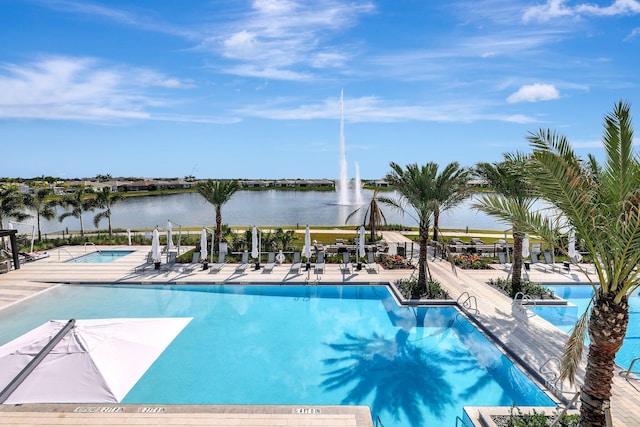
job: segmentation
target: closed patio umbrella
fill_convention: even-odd
[[[359,230],[359,241],[358,254],[360,258],[364,258],[365,256],[365,234],[366,232],[364,226],[361,226]]]
[[[173,247],[172,234],[172,224],[170,220],[168,220],[167,225],[167,249],[171,249]]]
[[[308,262],[310,260],[311,254],[311,244],[310,229],[308,225],[307,226],[305,232],[305,236],[303,252],[302,255],[306,257]]]
[[[253,259],[257,259],[256,264],[256,269],[259,269],[260,264],[259,255],[260,255],[259,248],[259,244],[257,227],[253,225],[252,234],[252,245],[251,256]]]
[[[206,261],[208,253],[207,248],[207,235],[206,230],[207,229],[203,228],[201,234],[200,247],[201,245],[200,257],[201,261]]]
[[[577,262],[579,262],[582,258],[582,256],[576,251],[575,246],[576,241],[575,237],[575,233],[572,229],[569,234],[568,243],[568,249],[567,253],[569,257]]]
[[[529,237],[530,236],[526,235],[525,236],[522,243],[522,258],[524,259],[530,256],[530,251],[529,246],[530,244]]]
[[[156,264],[157,265],[160,263],[161,259],[160,248],[159,237],[159,233],[157,228],[156,227],[153,231],[152,236],[152,244],[151,255],[152,259]]]

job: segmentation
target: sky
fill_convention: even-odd
[[[630,103],[635,120],[640,120],[640,0],[370,0],[184,0],[178,1],[0,0],[0,146],[1,150],[0,177],[40,177],[81,178],[107,174],[114,177],[279,179],[284,178],[338,178],[340,174],[340,129],[343,116],[348,178],[381,179],[391,170],[388,164],[437,163],[442,168],[453,160],[464,166],[500,161],[504,153],[530,151],[527,134],[548,128],[567,136],[577,153],[603,159],[602,134],[603,119],[620,99]]]

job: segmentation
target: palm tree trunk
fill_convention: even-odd
[[[112,234],[112,230],[111,219],[110,213],[107,217],[108,221],[108,229],[109,235],[111,238]]]
[[[581,401],[580,422],[580,427],[598,427],[606,425],[606,419],[604,408],[608,407],[611,394],[611,389],[614,373],[614,362],[616,354],[622,345],[626,333],[629,316],[628,298],[624,297],[620,303],[615,303],[615,293],[603,293],[598,290],[590,316],[588,328],[591,342],[589,347],[589,351]]]
[[[420,225],[419,238],[419,244],[420,248],[419,255],[419,261],[418,266],[419,270],[418,275],[418,281],[417,285],[416,290],[420,295],[412,295],[412,298],[419,298],[423,295],[427,294],[428,296],[429,289],[427,285],[425,267],[427,260],[427,248],[429,228],[427,224],[426,228],[422,225]]]
[[[439,227],[439,215],[434,215],[433,235],[433,239],[436,243],[438,241]]]
[[[517,293],[522,291],[522,247],[523,241],[525,234],[521,232],[514,230],[513,235],[513,259],[512,270],[511,297],[514,298]]]
[[[80,225],[81,231],[80,229],[81,235],[81,237],[84,237],[84,230],[82,217],[82,213],[80,213],[79,218]]]
[[[222,238],[222,220],[221,207],[219,208],[216,207],[216,235],[218,244],[221,242]]]

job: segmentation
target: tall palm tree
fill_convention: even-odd
[[[47,186],[48,187],[41,187],[36,189],[33,195],[30,194],[25,196],[25,204],[35,212],[37,220],[38,240],[41,241],[41,218],[52,219],[55,215],[55,208],[57,201],[51,199],[54,193],[52,188]]]
[[[438,199],[443,176],[458,177],[453,171],[459,168],[458,164],[454,162],[446,166],[442,173],[438,175],[438,165],[432,161],[420,167],[416,163],[407,165],[405,169],[393,162],[389,164],[393,170],[385,176],[389,184],[400,194],[400,200],[384,199],[385,203],[395,207],[403,212],[408,213],[405,207],[409,204],[415,211],[417,216],[416,220],[419,225],[419,261],[420,265],[417,286],[412,292],[413,298],[428,294],[426,271],[427,265],[427,248],[429,228],[431,221],[439,203],[444,204]],[[451,197],[456,197],[458,193],[452,192]]]
[[[376,236],[376,231],[381,228],[382,225],[386,225],[387,223],[385,216],[380,207],[381,200],[378,196],[380,192],[380,189],[375,189],[369,204],[360,207],[356,209],[348,215],[345,221],[346,225],[352,217],[366,207],[362,225],[366,227],[369,226],[370,230],[370,241],[374,243]]]
[[[531,133],[528,138],[533,148],[534,171],[537,186],[542,197],[558,209],[562,216],[582,239],[582,246],[594,260],[601,260],[594,263],[598,280],[591,283],[594,293],[590,306],[578,321],[567,343],[563,359],[561,377],[574,381],[582,351],[585,333],[589,333],[590,341],[582,394],[580,426],[605,426],[605,416],[603,409],[609,402],[614,371],[614,359],[626,335],[629,309],[628,297],[640,287],[640,271],[636,268],[640,263],[640,163],[633,149],[633,133],[629,104],[620,100],[604,120],[603,143],[606,155],[601,165],[591,155],[587,162],[582,161],[571,148],[566,138],[548,130]],[[549,231],[541,224],[531,221],[531,229],[542,236]]]
[[[73,194],[63,196],[60,202],[61,206],[65,208],[72,207],[71,211],[61,214],[58,219],[61,222],[68,217],[74,217],[79,219],[81,236],[84,236],[84,231],[82,215],[85,211],[93,210],[93,200],[87,198],[88,190],[83,184],[75,190]]]
[[[537,199],[532,186],[527,178],[527,163],[529,159],[524,154],[504,154],[504,161],[492,163],[481,162],[476,165],[475,172],[488,183],[495,193],[483,195],[472,207],[497,218],[503,222],[510,225],[513,238],[513,263],[511,289],[511,298],[522,290],[521,280],[522,270],[522,245],[525,235],[523,229],[525,225],[521,219],[531,210],[532,206]]]
[[[125,198],[119,193],[111,191],[111,187],[105,186],[97,194],[96,198],[92,200],[88,206],[89,210],[98,209],[102,209],[102,211],[95,215],[93,221],[96,228],[98,228],[100,222],[106,218],[108,221],[108,230],[109,236],[112,236],[112,223],[111,225],[112,207],[117,203]]]
[[[4,229],[4,219],[13,218],[18,221],[23,221],[31,216],[23,211],[25,204],[25,194],[21,192],[18,186],[14,184],[4,184],[0,186],[0,229]]]
[[[456,162],[452,162],[437,176],[434,185],[434,199],[433,204],[434,208],[433,217],[433,240],[438,242],[439,226],[439,218],[442,213],[457,206],[469,196],[470,191],[467,185],[471,172],[469,168],[463,168]]]
[[[204,182],[200,182],[196,185],[196,189],[203,198],[214,206],[216,217],[216,235],[219,243],[222,239],[222,208],[240,188],[239,182],[235,180],[227,181],[215,181],[210,179]]]

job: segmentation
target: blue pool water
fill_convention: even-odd
[[[83,255],[72,259],[65,262],[86,263],[104,263],[111,262],[122,257],[130,254],[135,251],[129,250],[100,250]]]
[[[379,416],[386,427],[403,427],[425,425],[454,425],[456,416],[462,416],[464,405],[529,405],[552,406],[553,402],[453,307],[438,306],[415,308],[399,307],[384,286],[164,286],[88,286],[67,285],[60,286],[29,301],[0,311],[0,345],[51,319],[127,317],[194,317],[127,395],[122,403],[153,404],[247,404],[368,405],[374,417]]]
[[[593,293],[591,286],[585,285],[574,285],[572,286],[546,286],[550,289],[558,296],[568,301],[571,304],[567,306],[537,306],[531,310],[561,329],[568,333],[572,330],[579,316],[583,314],[587,308]],[[629,320],[626,337],[623,346],[616,355],[616,363],[624,368],[628,368],[633,359],[640,356],[640,295],[636,292],[629,300]]]

